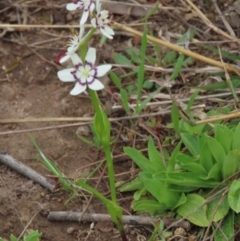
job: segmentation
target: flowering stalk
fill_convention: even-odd
[[[94,120],[94,127],[100,141],[102,145],[104,150],[107,163],[108,171],[109,182],[112,202],[116,204],[117,202],[116,194],[115,181],[113,163],[112,156],[110,148],[110,123],[106,115],[102,109],[100,105],[100,102],[98,96],[96,92],[90,89],[89,90],[89,94],[91,98],[94,109],[96,113]]]
[[[110,130],[111,132],[110,122],[102,107],[96,91],[104,88],[104,86],[98,78],[104,76],[113,66],[109,64],[105,64],[95,67],[96,55],[96,49],[87,47],[89,41],[92,37],[96,29],[99,28],[103,35],[110,39],[113,39],[114,31],[110,28],[111,22],[109,19],[109,12],[106,10],[101,10],[101,5],[99,0],[96,0],[96,10],[94,13],[95,5],[92,0],[76,0],[72,3],[67,4],[67,10],[72,11],[78,9],[83,9],[83,13],[80,22],[80,32],[78,36],[74,36],[71,40],[65,56],[64,60],[70,58],[74,66],[74,67],[58,71],[58,76],[61,81],[70,82],[75,82],[75,86],[70,93],[72,95],[77,95],[87,90],[91,99],[95,111],[95,115],[93,125],[94,130],[99,141],[104,150],[107,163],[108,172],[111,195],[111,201],[107,199],[95,189],[89,186],[81,180],[77,181],[76,185],[84,188],[92,193],[104,203],[113,221],[116,225],[121,235],[123,241],[127,240],[121,220],[122,220],[122,208],[117,203],[114,169],[111,151],[111,147]],[[83,37],[84,25],[90,15],[92,17],[91,22],[93,26],[85,37]],[[80,57],[76,54],[76,49],[79,49]]]
[[[89,42],[93,35],[96,30],[95,28],[91,28],[87,35],[85,36],[79,45],[79,52],[82,59],[85,60],[86,55],[87,51],[87,43]]]

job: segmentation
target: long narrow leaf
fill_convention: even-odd
[[[182,54],[180,54],[175,65],[174,70],[169,80],[169,81],[173,81],[178,75],[180,71],[184,61],[184,55]]]
[[[137,114],[139,114],[139,104],[141,96],[143,85],[144,78],[145,74],[145,70],[144,66],[145,60],[145,55],[147,47],[147,30],[146,25],[145,23],[144,28],[142,40],[141,47],[141,61],[138,72],[137,85],[138,85],[137,98],[137,104],[135,112]]]

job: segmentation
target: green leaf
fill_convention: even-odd
[[[235,150],[240,150],[240,123],[239,123],[236,128],[233,135],[232,149]]]
[[[63,189],[68,191],[73,190],[73,189],[70,182],[65,178],[63,178],[64,174],[62,172],[53,161],[46,157],[44,153],[42,151],[33,137],[33,136],[30,135],[30,138],[35,148],[36,148],[40,155],[42,159],[40,159],[40,162],[51,172],[58,177],[59,182],[63,185]]]
[[[177,55],[175,51],[168,51],[165,55],[163,59],[163,62],[167,65],[173,64],[177,61],[176,60]]]
[[[191,41],[193,38],[195,34],[195,32],[194,28],[191,28],[178,39],[177,44],[185,44],[187,42]]]
[[[77,135],[78,138],[85,143],[92,146],[95,146],[95,143],[89,140],[83,136],[81,135]]]
[[[182,205],[186,203],[187,199],[186,195],[184,194],[186,193],[182,193],[180,198],[179,199],[177,203],[173,209],[175,209]]]
[[[232,151],[230,151],[227,156],[224,162],[223,167],[223,178],[225,179],[233,175],[238,169],[239,162],[240,158],[240,151],[236,150]]]
[[[199,164],[203,166],[204,169],[208,172],[210,171],[214,164],[213,157],[210,150],[207,142],[206,141],[200,149],[200,157]]]
[[[207,177],[199,177],[205,180],[209,180],[212,179],[217,181],[221,181],[222,179],[222,174],[218,163],[215,163],[210,170]]]
[[[207,188],[211,188],[216,187],[219,183],[219,182],[208,180],[203,180],[196,175],[197,174],[186,172],[171,172],[173,173],[167,172],[161,172],[153,175],[153,179],[154,178],[160,181],[170,183],[170,184],[183,185],[190,187]]]
[[[143,88],[148,90],[152,88],[154,86],[154,82],[152,80],[146,79],[148,80],[145,80],[143,84]]]
[[[231,185],[228,193],[228,201],[231,208],[231,209],[237,213],[239,213],[240,211],[240,181],[238,180],[234,180]]]
[[[191,135],[196,135],[196,136],[202,133],[203,130],[205,126],[205,124],[195,125],[196,126],[191,125],[182,119],[180,121],[180,126],[179,124],[181,131],[182,132],[183,132],[187,133]]]
[[[110,215],[113,222],[117,227],[118,230],[122,230],[122,212],[123,212],[122,208],[112,201],[111,201],[107,199],[105,203],[104,203],[106,207],[109,214]]]
[[[155,58],[157,57],[153,57],[149,55],[147,55],[146,58],[146,62],[148,62],[148,64],[153,65],[159,65],[159,61]]]
[[[229,210],[229,206],[227,198],[227,196],[224,197],[222,201],[222,196],[220,196],[213,200],[209,203],[208,202],[207,209],[207,214],[208,220],[213,220],[213,222],[217,222],[223,219],[227,214]],[[214,214],[214,218],[213,216]]]
[[[140,59],[141,61],[139,67],[137,78],[137,103],[135,111],[136,114],[138,114],[140,113],[139,106],[141,95],[143,87],[143,83],[145,75],[145,65],[144,67],[145,61],[145,57],[147,46],[147,33],[146,22],[144,25],[144,29],[142,38],[141,49]]]
[[[214,235],[214,241],[234,241],[235,239],[234,221],[234,215],[233,211],[230,211],[227,216],[226,216],[221,224],[221,225],[216,231]]]
[[[130,48],[125,49],[125,52],[130,56],[132,61],[137,64],[140,64],[141,61],[140,56],[140,50],[138,48],[134,47]]]
[[[10,236],[10,241],[18,241],[18,238],[16,237],[12,234]]]
[[[197,139],[196,137],[187,133],[181,133],[181,137],[183,142],[188,149],[194,157],[198,156],[200,152],[198,144]]]
[[[161,214],[165,209],[164,205],[155,200],[137,200],[139,201],[134,201],[134,203],[133,210],[137,212],[144,213],[148,212],[149,214],[153,216],[159,214]]]
[[[129,95],[133,95],[137,94],[137,89],[136,85],[132,84],[128,85],[127,85],[125,89],[126,89]]]
[[[147,13],[143,18],[142,20],[143,22],[147,22],[149,17],[153,15],[154,13],[158,12],[159,8],[159,5],[156,3],[154,7],[149,11]]]
[[[182,54],[180,54],[174,67],[174,70],[169,80],[169,81],[173,81],[178,75],[181,70],[182,65],[184,60],[184,55]]]
[[[133,196],[135,201],[140,200],[141,197],[145,195],[146,195],[147,191],[145,188],[143,188],[140,190],[135,191]],[[144,187],[143,183],[142,181],[142,184]]]
[[[111,141],[110,138],[110,130],[111,132],[110,122],[106,114],[102,108],[100,108],[99,111],[96,112],[93,122],[94,130],[95,130],[99,140],[100,140],[102,145],[105,146],[109,146]]]
[[[152,137],[150,137],[148,143],[148,155],[150,162],[154,162],[155,163],[159,166],[158,170],[160,171],[164,171],[165,169],[165,168],[162,157],[160,153],[156,148],[153,141]]]
[[[240,223],[240,215],[239,214],[235,214],[234,216],[234,220],[235,224],[237,224],[239,227]]]
[[[200,89],[211,90],[215,90],[228,88],[228,84],[225,82],[219,82],[215,83],[206,85],[199,86],[198,88]],[[233,87],[238,88],[239,88],[240,84],[240,78],[238,77],[233,76],[230,81],[231,81]]]
[[[115,62],[117,63],[115,64],[124,65],[132,65],[132,61],[128,59],[128,58],[123,55],[118,53],[114,53],[113,57]]]
[[[190,99],[189,99],[186,111],[187,114],[190,114],[190,111],[195,99],[196,99],[197,96],[199,92],[199,90],[196,90],[190,97]]]
[[[110,71],[110,75],[111,79],[117,87],[117,88],[122,89],[121,80],[120,79],[114,72]]]
[[[178,134],[179,132],[179,114],[178,109],[175,103],[172,103],[171,112],[171,116],[173,124],[174,129]]]
[[[197,164],[195,160],[194,162],[194,158],[182,153],[181,153],[175,158],[177,158],[177,162],[182,168],[187,170],[198,175],[206,176],[207,174],[207,173],[203,166],[198,163]]]
[[[157,89],[157,90],[149,95],[148,96],[145,100],[141,102],[138,108],[138,115],[140,113],[151,100],[158,92],[160,92],[161,89]]]
[[[168,190],[166,184],[155,179],[149,178],[149,176],[143,172],[139,174],[139,175],[143,182],[146,189],[154,198],[158,200],[158,202],[162,204],[165,210],[170,209],[171,209],[175,206],[177,202],[180,197],[179,193],[178,193]]]
[[[182,142],[183,141],[180,141],[173,151],[171,155],[171,156],[167,162],[167,171],[171,171],[170,172],[174,171],[175,166],[176,162],[176,157],[180,151],[181,146]]]
[[[43,235],[37,231],[39,230],[34,230],[36,231],[33,231],[30,233],[24,235],[23,241],[39,241],[39,238]]]
[[[188,193],[196,190],[200,187],[195,187],[183,185],[169,184],[168,185],[168,189],[175,192],[186,193]]]
[[[191,194],[187,195],[187,201],[177,209],[177,213],[188,220],[192,223],[198,226],[203,227],[207,227],[210,223],[207,217],[206,212],[207,208],[206,205],[204,205],[206,202],[204,198],[199,195],[195,194]]]
[[[210,150],[217,163],[218,163],[221,170],[222,170],[224,162],[226,158],[226,154],[222,146],[218,141],[211,137],[209,137],[207,142]]]
[[[183,67],[187,68],[188,66],[193,64],[194,62],[194,58],[190,57],[187,57],[184,61],[182,65]]]
[[[155,173],[158,171],[156,170],[160,171],[162,170],[159,170],[159,165],[153,162],[150,162],[141,152],[136,150],[136,149],[128,147],[124,147],[124,151],[138,166],[142,171],[145,171],[151,173]]]
[[[130,110],[128,100],[128,94],[126,90],[125,89],[121,89],[120,91],[121,99],[123,106],[125,110],[128,115],[130,114]]]
[[[223,50],[220,49],[221,56],[224,58],[226,58],[230,60],[235,61],[240,60],[240,56],[238,54],[234,54],[230,52]],[[219,55],[219,48],[216,48],[211,46],[205,45],[201,45],[205,48]]]
[[[233,132],[226,126],[218,124],[216,124],[214,130],[215,128],[215,133],[214,138],[221,144],[227,154],[231,149],[233,137]]]
[[[139,190],[143,188],[144,186],[142,180],[138,177],[136,178],[131,181],[127,183],[126,183],[119,188],[117,189],[121,192],[126,192],[130,191]]]

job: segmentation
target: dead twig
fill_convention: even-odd
[[[81,216],[82,212],[64,211],[51,211],[53,212],[49,212],[48,219],[50,221],[78,221],[80,216]],[[122,223],[124,224],[137,225],[151,225],[159,221],[159,218],[155,217],[137,216],[123,215],[122,218]],[[82,216],[82,221],[89,222],[110,222],[112,221],[110,215],[106,214],[101,214],[85,213],[83,217]],[[164,218],[160,220],[162,220],[165,226],[168,226],[173,225],[172,227],[181,227],[187,230],[189,230],[191,226],[189,222],[184,220],[180,222],[176,225],[175,224],[174,226],[175,220],[173,220],[169,218]]]
[[[31,168],[18,161],[11,156],[7,154],[4,154],[0,153],[0,163],[1,163],[11,168],[12,169],[28,178],[44,187],[52,192],[54,191],[56,185],[49,183],[46,178],[41,175],[35,171]]]

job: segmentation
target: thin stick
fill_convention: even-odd
[[[211,123],[219,120],[223,120],[232,119],[238,117],[240,117],[240,112],[237,112],[229,114],[226,115],[218,116],[210,118],[204,119],[205,120],[196,121],[195,124],[197,125],[207,123]]]
[[[51,211],[53,212],[49,212],[48,219],[50,221],[78,221],[80,216],[81,216],[82,212],[65,211],[61,211],[57,212],[58,211]],[[138,225],[152,225],[160,220],[159,219],[159,218],[154,217],[140,216],[136,216],[124,215],[123,214],[122,219],[123,224]],[[85,213],[83,217],[82,216],[82,221],[93,222],[111,222],[112,220],[109,214],[101,214]],[[181,227],[187,230],[189,230],[191,225],[188,221],[183,221],[179,223],[178,224],[178,225],[173,227]],[[165,226],[174,225],[174,220],[170,220],[169,218],[163,218],[162,220]]]
[[[48,182],[46,178],[41,175],[29,167],[18,161],[11,156],[7,154],[1,154],[0,152],[0,163],[2,163],[19,173],[23,175],[28,178],[44,187],[52,192],[56,186]]]
[[[0,119],[0,124],[15,123],[19,123],[38,122],[68,122],[83,121],[83,123],[74,123],[77,125],[86,125],[93,121],[93,117],[60,117],[62,118],[56,117],[47,117],[45,118],[34,118],[14,119]],[[109,122],[114,122],[124,120],[128,120],[142,118],[154,116],[159,115],[164,115],[169,113],[171,112],[167,110],[165,111],[161,111],[153,113],[143,114],[138,115],[128,116],[113,118],[109,118]],[[160,104],[158,103],[162,104],[160,102],[152,102],[145,106],[156,106]],[[193,106],[192,109],[196,109],[206,107],[204,106],[206,105],[202,104],[201,105]],[[129,106],[132,108],[137,105],[135,104]],[[179,102],[182,100],[176,100]],[[171,103],[170,101],[169,104]]]

